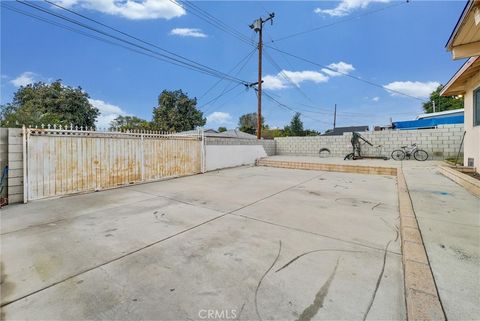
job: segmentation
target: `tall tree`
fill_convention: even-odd
[[[181,90],[171,91],[165,90],[158,96],[158,107],[154,108],[153,113],[153,119],[152,124],[155,129],[163,131],[171,131],[178,132],[192,130],[199,126],[205,125],[206,121],[201,111],[196,108],[197,102],[196,98],[190,98]]]
[[[151,123],[143,119],[139,118],[135,116],[122,116],[120,115],[110,122],[110,128],[113,128],[123,130],[123,131],[128,130],[147,130],[151,128]]]
[[[288,137],[289,136],[305,136],[305,132],[303,128],[303,123],[300,118],[301,114],[297,112],[292,118],[289,126],[285,126],[284,130]]]
[[[219,133],[227,131],[227,128],[223,126],[218,127],[218,130],[217,130]]]
[[[256,134],[257,128],[257,113],[249,113],[241,116],[240,115],[238,126],[239,126],[239,130],[250,134]],[[262,116],[261,121],[261,125],[263,129],[264,127],[264,117]]]
[[[440,85],[437,89],[430,94],[430,97],[428,102],[423,103],[423,110],[427,113],[433,113],[433,102],[435,102],[435,112],[439,112],[442,111],[459,109],[464,108],[464,101],[463,97],[459,98],[455,97],[448,97],[440,96],[440,93],[444,85]]]
[[[49,84],[39,82],[20,87],[14,95],[12,102],[2,106],[0,112],[0,126],[18,127],[22,125],[41,126],[41,125],[54,124],[65,126],[83,126],[94,127],[96,119],[100,113],[89,101],[89,95],[79,87],[75,88],[63,85],[60,79]]]

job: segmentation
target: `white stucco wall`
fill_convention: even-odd
[[[466,132],[465,136],[464,145],[464,164],[467,165],[469,158],[473,158],[475,167],[477,172],[480,172],[480,125],[473,126],[473,106],[474,102],[473,91],[480,87],[480,74],[477,74],[476,76],[469,80],[466,86],[466,92],[464,98],[464,106],[465,110],[464,127]]]
[[[256,159],[268,156],[267,155],[262,145],[206,145],[206,170],[209,171],[217,169],[246,165],[253,165]]]

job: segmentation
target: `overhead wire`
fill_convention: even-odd
[[[352,16],[348,18],[337,20],[333,22],[316,27],[298,32],[272,40],[271,39],[271,43],[281,41],[295,37],[305,34],[313,32],[326,28],[339,24],[347,22],[358,19],[365,16],[370,15],[384,11],[407,3],[410,1],[406,1],[398,2],[391,5],[374,10],[369,11],[362,14]]]
[[[256,49],[255,47],[252,51],[251,51],[243,58],[233,67],[227,72],[229,74],[233,72],[240,64],[246,60],[248,61],[253,55],[255,53]],[[204,97],[219,84],[225,79],[222,78],[218,80],[202,94],[199,98],[200,99],[202,99]]]
[[[156,47],[169,54],[167,55],[132,42],[123,38],[119,37],[85,24],[76,20],[51,11],[45,8],[28,2],[17,0],[17,2],[37,10],[48,14],[76,25],[95,32],[116,40],[117,41],[125,43],[129,45],[146,51],[166,59],[194,69],[194,70],[219,78],[223,77],[228,80],[244,84],[248,84],[248,82],[231,76],[207,66],[157,46]],[[133,38],[137,38],[132,36],[131,36]]]

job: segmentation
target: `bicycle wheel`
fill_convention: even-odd
[[[391,154],[392,159],[397,160],[404,160],[405,158],[405,152],[402,150],[394,150]]]
[[[419,161],[424,161],[428,159],[428,153],[426,151],[422,150],[416,150],[413,155],[416,160]]]

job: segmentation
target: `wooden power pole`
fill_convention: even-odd
[[[334,114],[333,129],[337,128],[336,127],[336,116],[337,108],[337,104],[335,104]]]
[[[262,79],[262,59],[263,39],[262,41],[263,35],[263,24],[269,20],[273,25],[273,19],[275,15],[272,11],[266,19],[260,18],[254,21],[249,27],[259,34],[258,51],[258,76],[257,89],[258,93],[257,104],[258,104],[257,109],[257,139],[261,139],[262,123]]]

